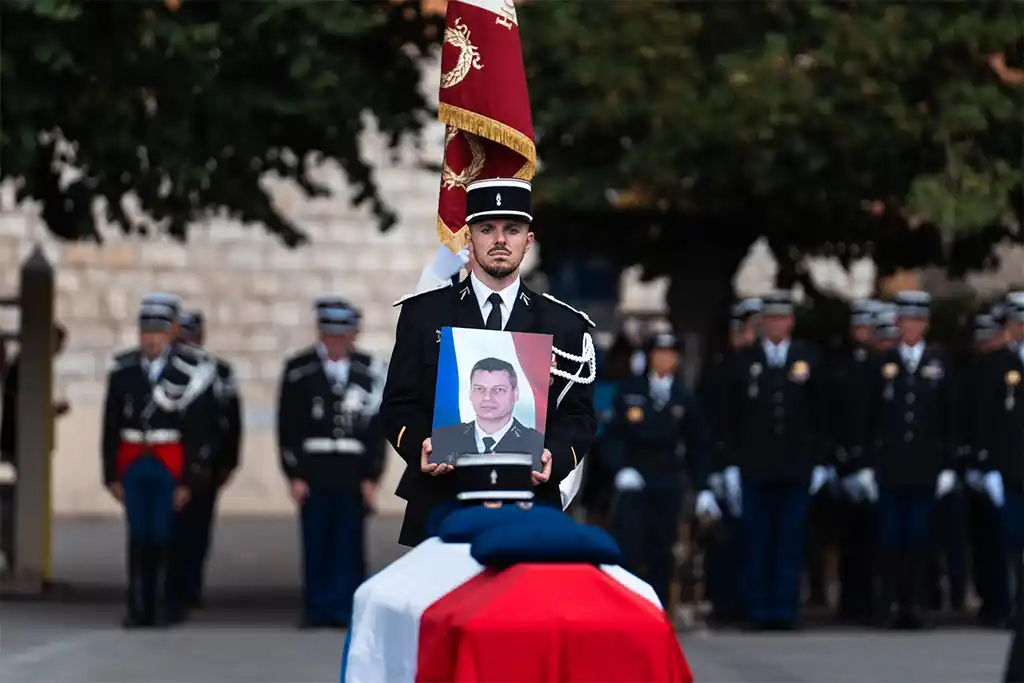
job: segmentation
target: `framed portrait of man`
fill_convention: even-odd
[[[553,339],[551,335],[448,327],[442,328],[433,421],[431,462],[453,464],[457,458],[473,454],[508,453],[528,453],[534,458],[535,470],[540,471],[544,446]]]

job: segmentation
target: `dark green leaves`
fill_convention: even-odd
[[[175,13],[156,3],[103,3],[80,0],[15,0],[4,7],[2,44],[3,134],[0,142],[1,176],[24,178],[21,194],[44,201],[48,227],[61,238],[78,239],[96,237],[90,209],[94,197],[106,198],[110,214],[126,230],[136,230],[119,207],[124,194],[133,192],[162,229],[184,239],[188,222],[222,209],[248,223],[261,223],[292,245],[304,237],[274,210],[258,181],[268,170],[296,182],[311,194],[325,191],[312,178],[307,160],[316,155],[337,160],[350,178],[356,202],[369,204],[385,229],[395,217],[375,187],[371,166],[359,155],[358,140],[364,128],[365,114],[374,114],[383,133],[396,143],[406,134],[415,134],[432,113],[421,93],[419,56],[431,45],[438,27],[418,14],[418,3],[311,2],[299,3],[183,2]],[[60,185],[50,166],[59,147],[44,141],[55,131],[74,144],[74,163],[84,174],[67,186]]]

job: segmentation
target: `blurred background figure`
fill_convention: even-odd
[[[172,578],[181,605],[187,608],[200,608],[203,604],[205,566],[209,555],[218,496],[239,466],[242,443],[242,401],[231,364],[222,359],[214,357],[218,374],[214,386],[219,412],[217,424],[219,430],[218,451],[210,456],[209,476],[192,487],[190,500],[177,515],[175,532],[176,540],[175,565]],[[197,349],[204,349],[206,334],[205,317],[201,311],[188,311],[180,315],[179,341]]]
[[[670,587],[675,567],[673,550],[679,533],[683,503],[684,480],[688,463],[705,459],[705,426],[695,400],[678,376],[679,352],[677,340],[671,333],[659,333],[648,343],[647,376],[634,376],[623,381],[614,400],[604,442],[603,457],[609,471],[614,473],[614,489],[611,516],[611,531],[623,551],[625,568],[643,577],[650,583],[666,608],[670,606]]]

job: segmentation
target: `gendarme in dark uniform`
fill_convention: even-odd
[[[302,627],[345,627],[351,618],[353,594],[366,575],[364,538],[365,516],[373,510],[378,482],[383,470],[385,444],[378,416],[385,371],[381,362],[353,348],[360,321],[360,312],[340,297],[319,298],[315,304],[319,333],[319,343],[292,356],[285,362],[278,403],[277,428],[281,467],[290,483],[292,495],[299,507],[302,535],[303,601]]]
[[[563,507],[559,483],[574,470],[592,446],[596,432],[592,385],[594,365],[589,335],[592,323],[586,315],[549,296],[531,291],[518,279],[519,265],[532,242],[531,185],[523,180],[497,179],[474,182],[467,190],[467,220],[475,271],[459,284],[407,297],[398,303],[402,305],[381,412],[387,437],[408,465],[396,493],[408,502],[399,542],[410,547],[425,540],[428,517],[440,504],[455,500],[455,485],[446,465],[428,467],[434,474],[422,470],[423,442],[431,436],[441,328],[445,326],[552,334],[558,370],[586,383],[570,383],[564,376],[553,376],[549,394],[545,446],[550,453],[550,476],[536,487],[536,502]]]
[[[790,339],[794,310],[790,293],[777,292],[763,298],[761,341],[738,353],[728,391],[729,420],[727,452],[730,464],[724,474],[726,481],[739,477],[742,482],[742,512],[746,550],[747,619],[754,628],[792,628],[797,624],[801,596],[806,517],[810,497],[826,483],[825,458],[828,414],[821,366],[817,350],[807,343]]]
[[[831,362],[832,425],[836,474],[838,482],[836,505],[839,551],[839,618],[860,623],[869,621],[874,616],[875,542],[876,513],[874,508],[873,491],[865,491],[857,474],[868,465],[865,450],[867,444],[867,416],[869,405],[870,371],[873,367],[872,345],[876,327],[875,317],[880,308],[880,302],[865,300],[852,303],[848,345]]]
[[[880,547],[883,557],[884,600],[885,618],[890,626],[918,627],[922,625],[925,594],[933,545],[931,532],[936,499],[950,493],[955,485],[954,460],[959,443],[956,437],[955,388],[947,355],[925,344],[924,338],[928,325],[930,297],[926,292],[906,291],[895,296],[901,339],[897,348],[879,354],[872,371],[868,425],[870,471],[877,482],[880,525]]]
[[[734,501],[724,487],[723,470],[727,467],[728,389],[738,352],[751,346],[758,338],[759,318],[763,303],[759,298],[748,298],[734,304],[731,309],[728,350],[716,357],[701,376],[698,394],[706,421],[710,452],[708,460],[709,471],[706,477],[699,474],[696,481],[698,487],[705,487],[697,495],[696,509],[697,517],[719,519],[705,554],[706,589],[713,608],[708,620],[713,626],[730,624],[744,619],[744,595],[742,519],[739,509],[741,495],[736,488]]]
[[[679,358],[676,336],[670,333],[659,333],[650,342],[648,375],[630,378],[623,383],[614,401],[603,453],[609,469],[615,473],[616,490],[612,516],[612,534],[623,552],[623,567],[647,579],[664,605],[669,606],[669,591],[675,567],[674,547],[678,538],[686,472],[706,471],[706,441],[704,421],[694,397],[677,375]]]
[[[987,540],[995,552],[985,564],[990,570],[989,594],[981,618],[993,624],[1005,623],[1017,601],[1010,599],[1007,565],[1017,569],[1019,557],[1024,550],[1024,347],[1017,339],[1020,325],[1024,325],[1024,291],[1008,295],[1004,311],[1006,318],[1005,328],[1011,341],[1000,348],[986,354],[978,369],[974,431],[976,479],[975,486],[984,497],[987,525],[990,536]],[[1011,582],[1019,585],[1020,577]]]
[[[172,342],[176,335],[178,303],[166,295],[152,295],[144,300],[139,312],[140,346],[116,355],[109,373],[101,444],[104,483],[124,505],[129,539],[127,611],[125,626],[164,626],[180,617],[178,606],[172,604],[168,581],[172,525],[175,512],[187,501],[189,487],[208,476],[210,457],[218,451],[220,434],[213,422],[218,412],[212,386],[217,373],[214,361],[200,351]]]
[[[205,564],[209,553],[217,501],[220,491],[238,467],[240,459],[242,427],[242,403],[231,364],[210,354],[217,367],[217,378],[213,387],[219,409],[217,424],[221,432],[218,452],[211,459],[209,477],[196,485],[188,503],[178,515],[175,581],[180,600],[186,607],[199,607],[202,603]],[[205,318],[200,310],[182,313],[180,323],[180,342],[202,350],[205,340]]]

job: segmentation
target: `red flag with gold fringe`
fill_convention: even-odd
[[[536,155],[531,112],[514,0],[448,0],[442,58],[438,117],[446,126],[444,156],[438,212],[438,236],[453,251],[459,251],[466,243],[466,186],[477,179],[508,177],[532,180],[536,170]]]

